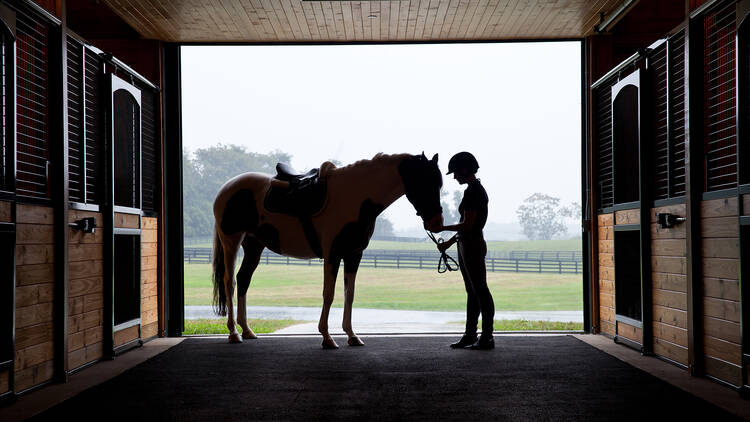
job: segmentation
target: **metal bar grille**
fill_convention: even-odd
[[[142,162],[141,166],[142,176],[142,210],[153,212],[157,211],[159,186],[159,180],[158,173],[159,169],[158,138],[158,105],[156,101],[158,97],[156,92],[147,87],[139,86],[142,91],[142,147],[141,156]]]
[[[86,166],[85,177],[86,203],[101,204],[104,197],[103,189],[104,183],[103,176],[104,117],[101,97],[102,89],[103,65],[102,60],[96,53],[86,48],[84,59],[84,78],[85,88],[84,92],[85,106],[84,110],[85,116],[85,162]]]
[[[741,97],[744,101],[744,106],[741,108],[743,123],[739,141],[740,152],[740,183],[744,185],[750,183],[750,167],[748,163],[750,159],[750,122],[750,80],[750,41],[750,23],[743,23],[744,28],[741,32],[741,36],[744,41],[741,43],[742,49],[739,53],[743,56],[740,62],[745,68],[740,70],[741,92]],[[750,211],[746,209],[746,213]]]
[[[736,116],[735,59],[735,2],[723,2],[716,7],[706,12],[703,17],[703,47],[704,51],[703,82],[703,98],[704,118],[703,122],[704,144],[704,191],[711,191],[735,187],[737,183]]]
[[[614,204],[613,187],[612,122],[611,87],[616,81],[614,78],[603,83],[596,88],[594,92],[595,148],[596,146],[598,194],[599,208],[605,208],[610,207]]]
[[[685,75],[685,34],[682,30],[668,40],[669,55],[669,107],[670,129],[670,154],[669,158],[670,176],[670,197],[676,197],[685,196]]]
[[[652,126],[653,134],[651,177],[652,198],[656,200],[669,198],[670,194],[669,188],[670,168],[669,156],[670,152],[669,138],[668,97],[667,44],[663,43],[651,53],[649,60],[649,79],[652,101]]]
[[[0,32],[0,82],[2,89],[2,95],[0,98],[0,113],[2,114],[0,124],[1,131],[0,134],[1,143],[0,156],[0,190],[12,190],[11,182],[9,162],[10,144],[13,141],[8,136],[7,124],[10,113],[8,109],[7,97],[11,88],[7,84],[8,72],[7,65],[10,59],[8,48],[10,44],[7,36],[4,32]]]
[[[84,93],[83,86],[83,45],[75,39],[67,38],[67,47],[68,125],[69,151],[69,197],[71,202],[85,202],[85,181],[84,130],[83,97]]]
[[[50,142],[49,135],[49,63],[48,50],[49,28],[44,18],[32,12],[19,9],[17,13],[17,39],[16,43],[17,59],[17,140],[16,144],[17,166],[16,172],[17,194],[34,197],[49,198],[48,174]]]

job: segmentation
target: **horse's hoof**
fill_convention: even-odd
[[[325,349],[338,349],[339,347],[336,343],[332,338],[328,338],[323,340],[322,344],[322,348]]]
[[[364,346],[364,342],[358,337],[356,336],[352,336],[354,337],[349,337],[347,342],[349,346]]]
[[[230,344],[241,343],[242,343],[242,339],[239,334],[239,333],[234,332],[236,333],[231,333],[229,336],[228,341]]]
[[[257,335],[251,330],[244,331],[243,329],[242,335],[242,339],[257,339]]]

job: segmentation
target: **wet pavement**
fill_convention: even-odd
[[[450,312],[368,309],[354,307],[352,314],[352,324],[355,332],[362,334],[386,333],[463,332],[465,316],[465,312]],[[321,310],[317,307],[281,307],[247,306],[247,315],[249,319],[289,319],[301,321],[301,323],[276,331],[277,334],[311,334],[318,333],[317,324]],[[583,322],[582,311],[506,311],[496,310],[495,320],[512,319],[553,321],[562,322]],[[215,315],[211,306],[185,306],[185,319],[220,318]],[[343,334],[341,327],[343,308],[331,308],[329,318],[330,334]]]

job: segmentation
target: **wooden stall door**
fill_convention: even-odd
[[[111,146],[112,150],[111,161],[112,211],[111,263],[109,267],[112,277],[111,291],[112,319],[112,352],[116,354],[141,343],[141,268],[142,260],[141,231],[142,227],[141,138],[141,94],[140,89],[111,74]]]

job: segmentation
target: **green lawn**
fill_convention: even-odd
[[[208,334],[228,334],[229,331],[226,325],[226,319],[204,319],[192,320],[186,319],[185,324],[184,335]],[[256,334],[265,333],[270,333],[286,327],[304,322],[286,319],[282,320],[262,319],[248,320],[248,324]],[[237,325],[237,331],[241,333],[241,328]]]
[[[355,307],[382,309],[457,311],[465,310],[466,296],[460,272],[439,274],[435,271],[423,270],[360,268],[356,282]],[[498,310],[514,311],[523,310],[582,310],[582,275],[562,274],[510,273],[490,273],[486,275]],[[247,306],[306,306],[319,307],[322,303],[322,266],[303,266],[265,265],[261,264],[254,275],[248,295]],[[210,305],[212,299],[211,270],[209,264],[185,264],[185,305]],[[340,272],[333,307],[343,307],[343,277]]]
[[[580,251],[582,246],[581,239],[564,239],[566,240],[502,241],[487,241],[488,251],[504,252],[513,251]],[[371,240],[367,249],[409,250],[435,250],[435,245],[429,241],[419,243],[387,241]],[[212,247],[212,244],[205,243],[201,244],[185,245],[185,247],[194,248],[201,248]],[[450,234],[446,233],[442,237],[447,238]]]

